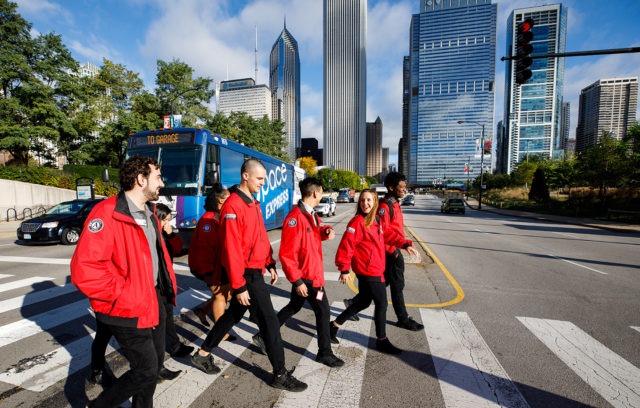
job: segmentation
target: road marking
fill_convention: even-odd
[[[239,338],[234,342],[223,342],[213,350],[216,365],[222,369],[220,373],[213,375],[207,374],[194,367],[175,360],[167,360],[164,365],[171,369],[179,369],[183,372],[173,381],[164,381],[157,386],[154,396],[154,405],[160,407],[186,407],[192,404],[195,399],[218,378],[225,372],[228,367],[246,351],[252,340],[252,335],[256,333],[255,326],[245,317],[242,322],[232,328]],[[271,299],[275,310],[279,310],[287,304],[289,300],[279,296],[271,295]],[[199,337],[204,340],[206,333]]]
[[[15,275],[5,274],[0,274],[0,279],[9,278],[7,277],[12,277]]]
[[[73,292],[77,290],[74,285],[69,283],[64,285],[56,286],[34,292],[28,294],[3,301],[0,301],[0,313],[2,313],[47,300]]]
[[[554,231],[549,231],[555,234],[566,236],[573,238],[580,238],[580,237],[574,234],[569,233],[565,233]]]
[[[45,258],[29,257],[7,256],[0,256],[0,262],[28,263],[43,264],[47,264],[70,265],[70,259],[54,258]]]
[[[14,281],[0,285],[0,292],[10,291],[11,290],[28,286],[35,284],[42,283],[48,281],[54,280],[54,278],[48,277],[33,277],[24,279]]]
[[[568,263],[573,265],[587,269],[604,275],[608,275],[608,273],[597,270],[580,264],[557,256],[552,254],[548,255],[554,258]]]
[[[310,342],[304,354],[295,368],[295,375],[302,381],[307,383],[308,389],[302,393],[283,392],[274,406],[284,408],[288,407],[295,408],[304,406],[309,407],[356,407],[360,404],[361,392],[369,340],[369,334],[372,322],[373,305],[359,313],[360,319],[357,323],[351,321],[343,325],[338,333],[340,340],[340,346],[333,346],[337,355],[346,360],[344,366],[336,369],[332,369],[315,361],[318,349],[316,336],[312,337]],[[332,302],[332,309],[344,310],[345,306],[342,302]]]
[[[640,332],[640,327],[632,326],[629,327],[631,328],[639,332]]]
[[[526,327],[559,358],[581,378],[614,407],[640,407],[640,370],[593,338],[571,322],[522,317],[516,318]]]
[[[528,407],[528,404],[488,346],[466,312],[422,309],[420,311],[436,372],[446,407],[476,407],[483,406]]]
[[[7,345],[34,335],[83,316],[87,314],[89,306],[88,299],[84,299],[37,315],[26,317],[19,321],[5,325],[0,327],[0,347]]]

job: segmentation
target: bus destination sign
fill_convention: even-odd
[[[130,148],[135,148],[154,145],[188,144],[193,143],[194,132],[172,132],[170,133],[153,134],[130,136]]]

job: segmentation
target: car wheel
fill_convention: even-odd
[[[73,245],[77,244],[78,240],[79,240],[80,234],[79,230],[72,228],[69,227],[64,229],[61,235],[61,240],[62,244],[67,245]]]

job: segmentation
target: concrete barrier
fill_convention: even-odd
[[[10,180],[0,179],[0,222],[16,220],[20,220],[34,216],[39,212],[61,202],[76,199],[76,190],[71,190],[33,184]]]

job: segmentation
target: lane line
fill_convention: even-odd
[[[640,332],[640,327],[634,326],[630,326],[630,328],[631,328],[639,332]]]
[[[8,256],[0,256],[0,262],[28,263],[42,264],[46,264],[69,265],[70,263],[70,259],[56,258],[44,258],[30,257]]]
[[[296,366],[295,375],[302,381],[306,382],[309,388],[301,393],[282,392],[274,407],[286,408],[311,407],[359,407],[369,340],[369,334],[372,323],[373,305],[359,313],[360,320],[343,325],[338,333],[340,344],[332,347],[337,356],[345,360],[345,366],[333,369],[314,361],[318,351],[317,342],[317,336],[313,336],[304,354]],[[344,310],[345,306],[342,302],[333,302],[330,308]]]
[[[528,404],[482,337],[466,312],[422,309],[420,311],[436,372],[446,407],[477,407],[481,406],[522,407],[528,407]]]
[[[12,277],[15,275],[5,274],[0,274],[0,279],[9,278],[7,277]]]
[[[0,285],[0,292],[8,291],[19,288],[30,286],[34,284],[41,283],[54,280],[54,278],[50,277],[41,277],[35,276],[37,277],[32,277],[11,282]]]
[[[640,407],[640,370],[582,330],[571,322],[523,317],[516,318],[528,329],[561,360],[591,387],[614,407]]]
[[[68,284],[56,286],[10,299],[4,301],[0,301],[0,313],[4,313],[8,311],[14,310],[22,307],[31,305],[73,292],[77,290],[73,284],[69,283]]]
[[[576,266],[590,270],[600,274],[607,275],[609,274],[607,272],[603,272],[596,269],[592,268],[586,266],[560,257],[552,254],[548,255],[554,258],[568,263]]]

